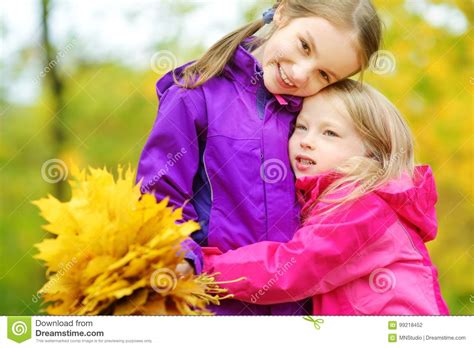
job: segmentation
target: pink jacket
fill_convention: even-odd
[[[431,261],[424,243],[434,239],[437,232],[435,205],[438,196],[430,166],[417,166],[413,180],[406,176],[360,198],[328,215],[314,214],[314,210],[288,243],[260,242],[223,253],[218,248],[204,248],[204,271],[208,273],[220,272],[216,279],[223,281],[235,279],[244,276],[245,280],[223,285],[239,300],[259,304],[270,304],[294,301],[312,297],[313,303],[313,314],[328,315],[449,315],[447,306],[440,293],[437,271]],[[297,179],[296,185],[304,212],[335,179],[334,175],[327,173],[311,177]],[[315,210],[330,208],[330,203],[317,202]]]

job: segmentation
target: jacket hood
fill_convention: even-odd
[[[428,165],[421,165],[416,167],[413,178],[406,174],[397,180],[393,180],[372,192],[384,200],[397,214],[401,219],[406,221],[417,227],[417,231],[424,242],[432,240],[436,237],[437,231],[437,223],[435,207],[438,197],[432,171]],[[306,205],[315,201],[324,191],[327,187],[342,175],[332,172],[326,172],[310,177],[304,177],[296,179],[296,186],[298,197],[301,203]]]
[[[180,77],[185,67],[193,63],[195,61],[192,61],[187,63],[168,72],[159,79],[156,84],[156,92],[159,99],[163,96],[168,89],[169,89],[176,84],[173,78],[173,73],[177,76],[175,77]]]

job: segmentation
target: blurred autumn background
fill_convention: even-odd
[[[137,165],[140,153],[154,122],[157,108],[155,81],[174,66],[196,58],[216,40],[245,22],[257,18],[273,2],[242,0],[223,1],[157,0],[86,2],[30,0],[21,2],[7,1],[2,3],[0,23],[2,38],[0,103],[1,107],[0,172],[1,181],[0,234],[0,315],[28,315],[40,313],[37,292],[45,281],[44,266],[31,256],[38,252],[33,245],[48,236],[40,227],[44,222],[32,201],[51,193],[64,199],[69,197],[66,181],[54,179],[54,161],[75,161],[81,166],[116,168],[118,163]],[[442,292],[453,315],[474,314],[474,267],[473,126],[474,54],[472,24],[474,11],[472,1],[375,0],[376,5],[385,24],[384,48],[393,59],[394,66],[382,73],[368,71],[364,78],[383,92],[402,110],[413,130],[416,140],[417,159],[433,167],[439,191],[438,211],[439,237],[428,245],[439,271]]]

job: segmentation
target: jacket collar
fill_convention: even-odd
[[[258,46],[260,43],[258,37],[252,36],[242,41],[242,42],[237,48],[231,61],[224,67],[223,74],[225,76],[236,81],[248,90],[256,93],[258,88],[265,88],[263,81],[263,71],[261,65],[257,60],[250,52],[251,48]],[[297,112],[301,110],[303,99],[302,97],[287,95],[273,95],[276,101],[281,105],[286,107],[291,112]]]
[[[306,176],[298,178],[295,183],[297,194],[299,202],[303,205],[311,201],[312,202],[318,198],[334,181],[341,177],[341,174],[337,173],[333,171],[329,171],[318,174],[314,176]]]
[[[437,233],[437,226],[435,206],[438,197],[432,171],[428,165],[417,165],[415,169],[413,177],[405,173],[400,178],[389,181],[384,185],[374,190],[374,194],[382,199],[396,212],[398,216],[402,217],[416,227],[420,236],[425,242],[434,239]],[[297,197],[303,208],[302,212],[311,214],[309,209],[322,193],[336,180],[342,175],[334,172],[325,172],[315,176],[298,178],[296,181]],[[350,185],[346,190],[341,191],[330,198],[336,198],[343,196],[351,191]]]

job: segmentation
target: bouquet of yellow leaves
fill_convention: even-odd
[[[157,202],[153,194],[140,194],[140,184],[134,185],[135,173],[129,168],[125,171],[119,165],[117,181],[106,169],[89,169],[89,173],[74,166],[71,172],[75,179],[69,181],[73,195],[69,201],[62,202],[51,196],[32,202],[39,207],[42,215],[49,223],[42,228],[56,236],[36,244],[39,251],[35,258],[45,261],[48,280],[39,292],[47,304],[46,313],[61,315],[92,315],[107,314],[122,315],[141,314],[146,315],[213,314],[205,308],[209,303],[218,304],[220,300],[229,296],[220,297],[227,290],[220,288],[212,275],[178,274],[175,268],[185,260],[180,244],[193,232],[200,228],[197,222],[192,221],[176,224],[182,217],[182,207],[175,210],[167,206],[168,200]]]

